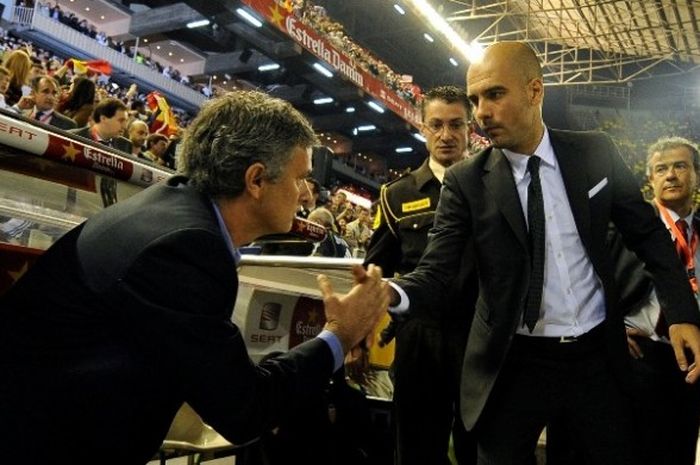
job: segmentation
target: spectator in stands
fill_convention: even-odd
[[[14,50],[7,55],[3,65],[10,70],[12,76],[9,88],[5,95],[5,100],[8,105],[13,105],[17,103],[23,95],[23,87],[27,85],[31,67],[31,60],[28,54],[22,50]]]
[[[43,62],[38,58],[32,56],[31,61],[32,62],[29,74],[27,80],[28,83],[31,83],[35,78],[39,76],[43,76],[46,72]]]
[[[142,151],[146,149],[144,146],[149,135],[149,129],[147,123],[137,119],[130,122],[127,128],[127,134],[132,146],[132,155],[137,156],[141,156]]]
[[[127,108],[125,104],[119,100],[114,98],[108,98],[99,102],[95,107],[92,116],[94,124],[92,125],[70,131],[79,136],[86,138],[129,154],[133,153],[132,152],[131,142],[126,138],[122,136],[126,128],[128,119],[127,114]]]
[[[370,226],[370,213],[368,209],[358,206],[359,213],[357,218],[349,223],[347,225],[344,238],[350,246],[353,251],[353,257],[363,256],[372,234],[372,230]]]
[[[165,136],[161,134],[150,134],[146,141],[146,150],[140,154],[140,157],[147,159],[159,165],[166,166],[164,156],[168,148],[169,139]]]
[[[347,196],[344,192],[338,191],[332,198],[332,204],[330,209],[333,214],[337,218],[340,213],[346,208]]]
[[[318,208],[309,213],[308,220],[319,224],[325,228],[327,232],[326,238],[322,241],[316,244],[313,255],[317,256],[332,257],[351,258],[350,248],[347,242],[335,232],[335,223],[334,218],[331,212],[324,208]]]
[[[312,211],[316,208],[316,204],[320,193],[321,186],[319,182],[312,177],[310,177],[305,180],[306,186],[306,192],[302,192],[301,207],[298,215],[306,219]]]
[[[93,112],[95,103],[96,89],[94,82],[87,78],[81,76],[75,78],[67,94],[59,105],[59,109],[62,113],[76,121],[78,127],[87,126],[89,119]]]
[[[0,108],[4,109],[9,108],[5,100],[5,95],[8,90],[10,83],[12,74],[10,70],[5,67],[0,65]]]
[[[181,143],[183,134],[183,130],[181,126],[178,126],[174,134],[171,134],[168,139],[169,140],[166,151],[161,157],[164,161],[166,166],[174,169],[175,167],[177,158],[181,150]]]
[[[129,114],[130,118],[140,119],[140,120],[144,121],[148,120],[148,114],[146,109],[145,104],[141,99],[136,98],[131,101]]]
[[[29,96],[22,97],[16,105],[21,112],[27,117],[38,121],[42,123],[51,125],[64,130],[73,129],[77,127],[76,122],[55,110],[56,105],[59,97],[59,86],[57,81],[53,78],[49,76],[43,75],[34,78],[32,82],[32,90]]]

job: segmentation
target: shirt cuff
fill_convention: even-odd
[[[404,290],[397,284],[391,281],[388,281],[388,284],[399,294],[400,298],[399,304],[395,306],[390,306],[388,310],[391,314],[398,316],[403,315],[408,315],[410,305],[410,301],[408,296]]]
[[[342,367],[344,360],[344,355],[341,343],[337,336],[331,331],[325,329],[320,332],[317,337],[325,341],[328,345],[332,353],[334,361],[334,367],[333,372],[335,372]]]

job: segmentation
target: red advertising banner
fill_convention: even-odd
[[[10,147],[48,159],[75,166],[83,167],[116,179],[128,181],[144,187],[156,183],[169,177],[169,173],[136,160],[132,160],[126,156],[121,156],[94,146],[82,143],[19,119],[0,114],[0,143]]]
[[[242,1],[263,16],[272,24],[308,51],[328,64],[343,77],[375,98],[379,100],[389,109],[417,128],[420,122],[420,112],[412,104],[400,97],[380,80],[370,73],[357,66],[352,58],[334,47],[313,28],[305,24],[292,13],[291,2],[279,0],[244,0]]]

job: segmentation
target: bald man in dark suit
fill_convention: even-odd
[[[700,316],[691,290],[668,234],[640,193],[637,183],[619,156],[613,142],[603,134],[562,131],[546,128],[542,120],[543,82],[542,71],[535,53],[523,43],[503,42],[487,47],[483,59],[469,67],[467,93],[476,120],[494,146],[448,170],[427,249],[415,271],[395,281],[394,311],[401,312],[444,295],[456,275],[465,243],[473,239],[473,259],[479,280],[479,292],[464,360],[461,397],[462,416],[466,426],[477,433],[479,465],[529,464],[540,433],[549,420],[562,416],[568,417],[578,439],[586,446],[588,464],[637,464],[624,380],[630,373],[623,317],[618,309],[612,263],[606,248],[606,236],[610,220],[618,227],[627,246],[641,257],[655,282],[666,317],[679,368],[687,372],[687,382],[696,382],[700,369],[689,370],[690,361],[684,349],[700,357]]]

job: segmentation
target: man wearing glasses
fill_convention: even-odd
[[[452,292],[444,301],[421,305],[400,321],[393,321],[383,335],[384,343],[396,334],[396,349],[393,367],[396,455],[396,464],[449,464],[447,455],[450,433],[454,425],[454,440],[456,456],[460,465],[476,462],[474,446],[456,414],[461,365],[469,324],[448,302],[464,302],[473,306],[476,294],[476,280],[467,281],[473,274],[465,263]],[[381,265],[386,277],[408,273],[415,268],[427,244],[428,231],[432,227],[445,169],[463,158],[467,145],[469,105],[464,89],[451,86],[436,87],[426,93],[422,105],[422,134],[425,138],[429,156],[419,168],[382,187],[380,197],[379,225],[371,240],[365,262]]]

